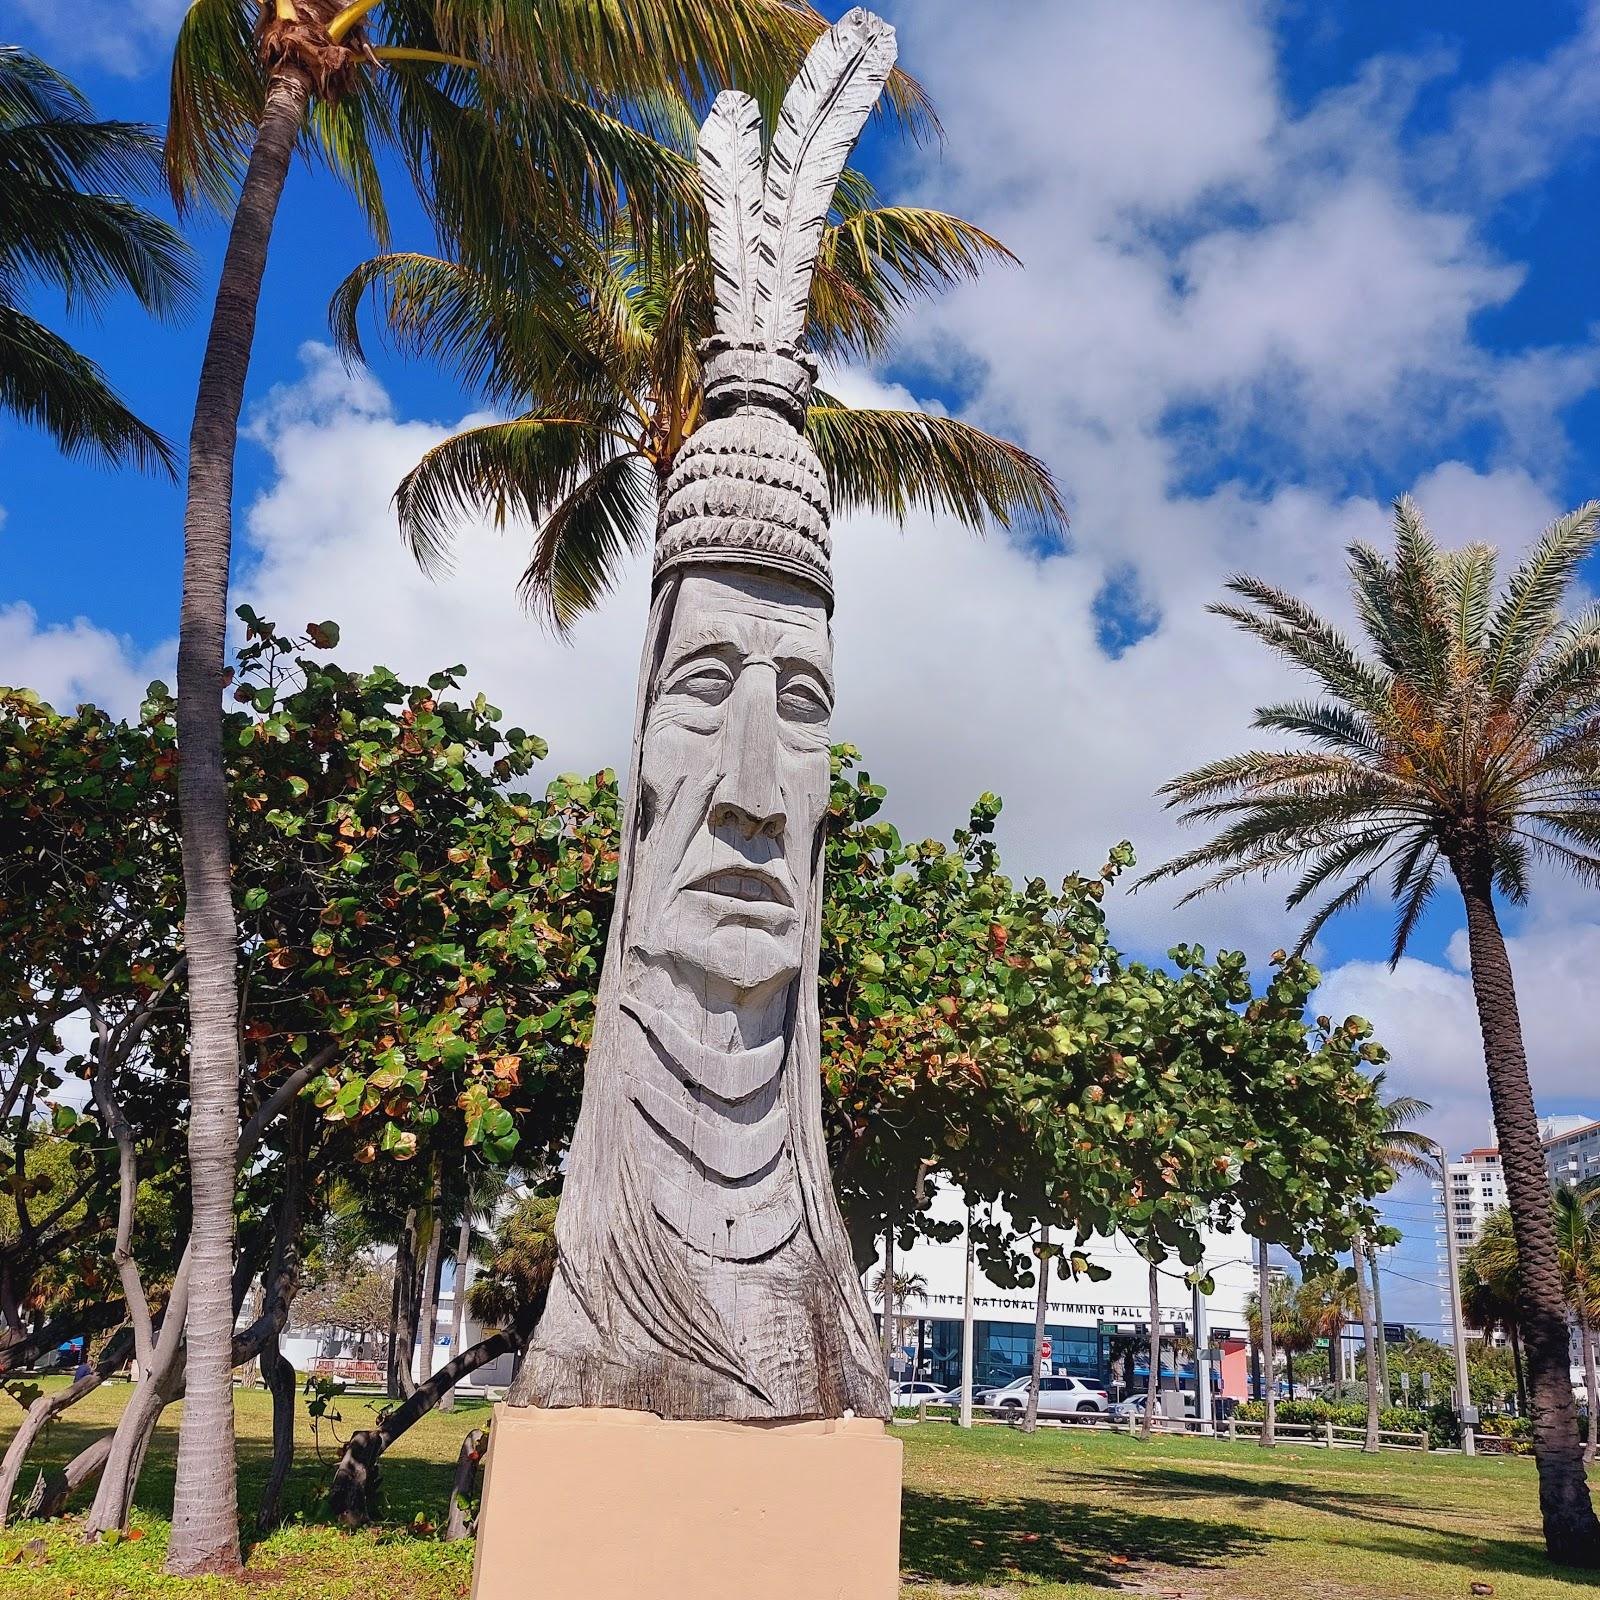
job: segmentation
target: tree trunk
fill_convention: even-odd
[[[44,1476],[23,1509],[22,1515],[28,1518],[49,1519],[60,1515],[65,1509],[71,1495],[84,1484],[95,1480],[103,1469],[109,1457],[114,1439],[114,1433],[106,1433],[77,1454],[64,1469]]]
[[[1366,1418],[1363,1449],[1368,1453],[1378,1453],[1379,1447],[1380,1407],[1378,1397],[1378,1363],[1377,1342],[1374,1335],[1374,1314],[1371,1287],[1367,1276],[1366,1263],[1367,1252],[1364,1240],[1358,1233],[1352,1241],[1352,1253],[1362,1325],[1365,1364]]]
[[[1378,1374],[1381,1396],[1381,1406],[1386,1409],[1390,1405],[1392,1392],[1389,1358],[1382,1305],[1379,1258],[1376,1245],[1367,1251],[1372,1289],[1373,1318],[1376,1325],[1378,1340],[1377,1346]]]
[[[272,1398],[272,1461],[258,1507],[256,1521],[257,1532],[264,1535],[276,1527],[281,1518],[282,1493],[293,1465],[297,1391],[296,1369],[281,1353],[278,1337],[275,1333],[264,1343],[259,1362],[262,1378]]]
[[[487,1436],[483,1430],[473,1429],[465,1435],[460,1448],[443,1535],[445,1541],[457,1541],[473,1537],[476,1524],[476,1512],[469,1509],[468,1502],[475,1499],[478,1476]]]
[[[1159,1397],[1159,1383],[1161,1348],[1159,1296],[1160,1292],[1159,1271],[1157,1263],[1153,1259],[1148,1262],[1149,1322],[1148,1367],[1146,1401],[1141,1426],[1141,1438],[1148,1441],[1152,1435],[1153,1419]]]
[[[1587,1464],[1595,1460],[1600,1438],[1600,1381],[1597,1377],[1596,1333],[1594,1328],[1586,1323],[1581,1329],[1585,1371],[1586,1401],[1586,1436],[1584,1459]]]
[[[407,1212],[394,1261],[394,1291],[388,1363],[388,1399],[407,1399],[416,1388],[413,1364],[417,1330],[417,1263],[418,1217],[415,1206]]]
[[[1262,1379],[1264,1417],[1260,1438],[1261,1447],[1273,1447],[1275,1443],[1276,1384],[1269,1247],[1264,1237],[1258,1240],[1258,1293],[1260,1306]]]
[[[1571,1381],[1566,1308],[1547,1177],[1528,1071],[1512,970],[1492,899],[1493,874],[1486,849],[1454,855],[1451,861],[1465,902],[1472,982],[1482,1034],[1489,1087],[1519,1264],[1519,1320],[1526,1347],[1533,1441],[1547,1553],[1558,1565],[1600,1567],[1600,1530],[1586,1481]]]
[[[142,1376],[129,1398],[122,1418],[110,1438],[108,1451],[84,1529],[84,1538],[90,1541],[112,1531],[126,1532],[145,1456],[161,1416],[181,1389],[184,1362],[180,1353],[162,1372]],[[232,1364],[230,1360],[230,1400]]]
[[[189,1020],[189,1154],[192,1197],[190,1298],[187,1312],[188,1390],[180,1432],[167,1570],[175,1574],[234,1573],[239,1565],[232,1358],[234,1211],[238,1140],[237,934],[231,886],[227,786],[222,749],[232,490],[238,424],[273,221],[309,103],[309,79],[297,68],[273,71],[230,232],[199,382],[190,440],[177,675],[178,773],[185,902],[184,922]]]
[[[467,1277],[471,1246],[471,1216],[464,1203],[463,1213],[459,1226],[455,1257],[455,1278],[452,1305],[451,1350],[452,1358],[461,1351],[465,1325]],[[440,1409],[446,1411],[454,1410],[456,1395],[453,1387],[440,1401]]]
[[[438,1299],[443,1248],[444,1220],[442,1212],[443,1156],[435,1154],[429,1209],[429,1229],[421,1295],[420,1364],[419,1381],[425,1382],[431,1376],[438,1317]]]
[[[1521,1417],[1529,1416],[1528,1393],[1521,1337],[1516,1323],[1512,1322],[1507,1329],[1513,1364],[1517,1413]]]
[[[1034,1328],[1032,1381],[1029,1389],[1022,1430],[1029,1434],[1036,1430],[1040,1394],[1044,1369],[1042,1354],[1047,1318],[1050,1266],[1048,1228],[1043,1228],[1041,1232]]]
[[[516,1328],[501,1330],[456,1356],[382,1419],[378,1427],[353,1434],[337,1467],[329,1493],[329,1510],[335,1518],[349,1527],[368,1521],[380,1486],[379,1460],[383,1453],[419,1419],[433,1409],[441,1397],[466,1376],[499,1356],[519,1348],[536,1318],[537,1312]]]
[[[0,1462],[0,1530],[6,1526],[14,1494],[29,1451],[41,1432],[55,1419],[97,1387],[125,1361],[133,1342],[131,1333],[123,1333],[116,1336],[92,1371],[63,1389],[46,1392],[33,1401]]]
[[[895,1248],[893,1223],[886,1227],[884,1236],[885,1256],[883,1269],[881,1301],[882,1307],[882,1352],[886,1378],[891,1385],[895,1382],[892,1363],[892,1352],[894,1344],[893,1314],[894,1304]]]

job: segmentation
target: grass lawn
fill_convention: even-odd
[[[1555,1575],[1544,1563],[1538,1538],[1536,1483],[1529,1460],[1333,1453],[1287,1446],[1269,1454],[1254,1446],[1044,1432],[1030,1439],[1004,1428],[960,1429],[931,1423],[898,1430],[906,1445],[902,1596],[932,1600],[1082,1600],[1116,1591],[1171,1600],[1375,1600],[1468,1595],[1473,1582],[1488,1582],[1498,1600],[1600,1600],[1600,1576]],[[425,1418],[385,1460],[385,1525],[351,1536],[314,1521],[329,1470],[317,1463],[308,1422],[301,1414],[299,1463],[286,1502],[293,1521],[253,1550],[246,1583],[168,1580],[160,1576],[178,1413],[170,1412],[152,1450],[135,1519],[138,1538],[111,1548],[80,1546],[74,1525],[20,1525],[0,1534],[0,1600],[192,1600],[221,1595],[254,1600],[455,1600],[469,1591],[471,1549],[412,1532],[414,1518],[441,1521],[460,1435],[485,1416],[481,1406]],[[41,1461],[62,1462],[114,1419],[129,1391],[119,1386],[98,1392],[68,1415],[37,1454]],[[241,1505],[251,1511],[266,1469],[269,1408],[264,1394],[240,1393]],[[342,1434],[368,1421],[375,1401],[345,1397]],[[2,1445],[15,1417],[0,1413]]]

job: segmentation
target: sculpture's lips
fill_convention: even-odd
[[[762,867],[745,866],[738,868],[724,868],[705,875],[689,886],[692,890],[748,902],[768,903],[786,907],[792,907],[792,897],[787,886],[779,876]]]

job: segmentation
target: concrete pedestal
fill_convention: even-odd
[[[902,1446],[877,1420],[860,1419],[774,1424],[668,1421],[647,1413],[591,1409],[548,1410],[500,1405],[495,1409],[479,1521],[471,1600],[894,1600],[899,1592],[899,1526]]]

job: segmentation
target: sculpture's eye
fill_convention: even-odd
[[[779,699],[780,714],[787,720],[805,723],[823,723],[831,715],[831,706],[827,696],[820,686],[807,677],[797,676],[786,679],[780,688]]]
[[[725,700],[732,688],[733,676],[726,666],[714,660],[703,659],[686,665],[671,682],[669,693],[685,695],[708,704],[717,704]]]

